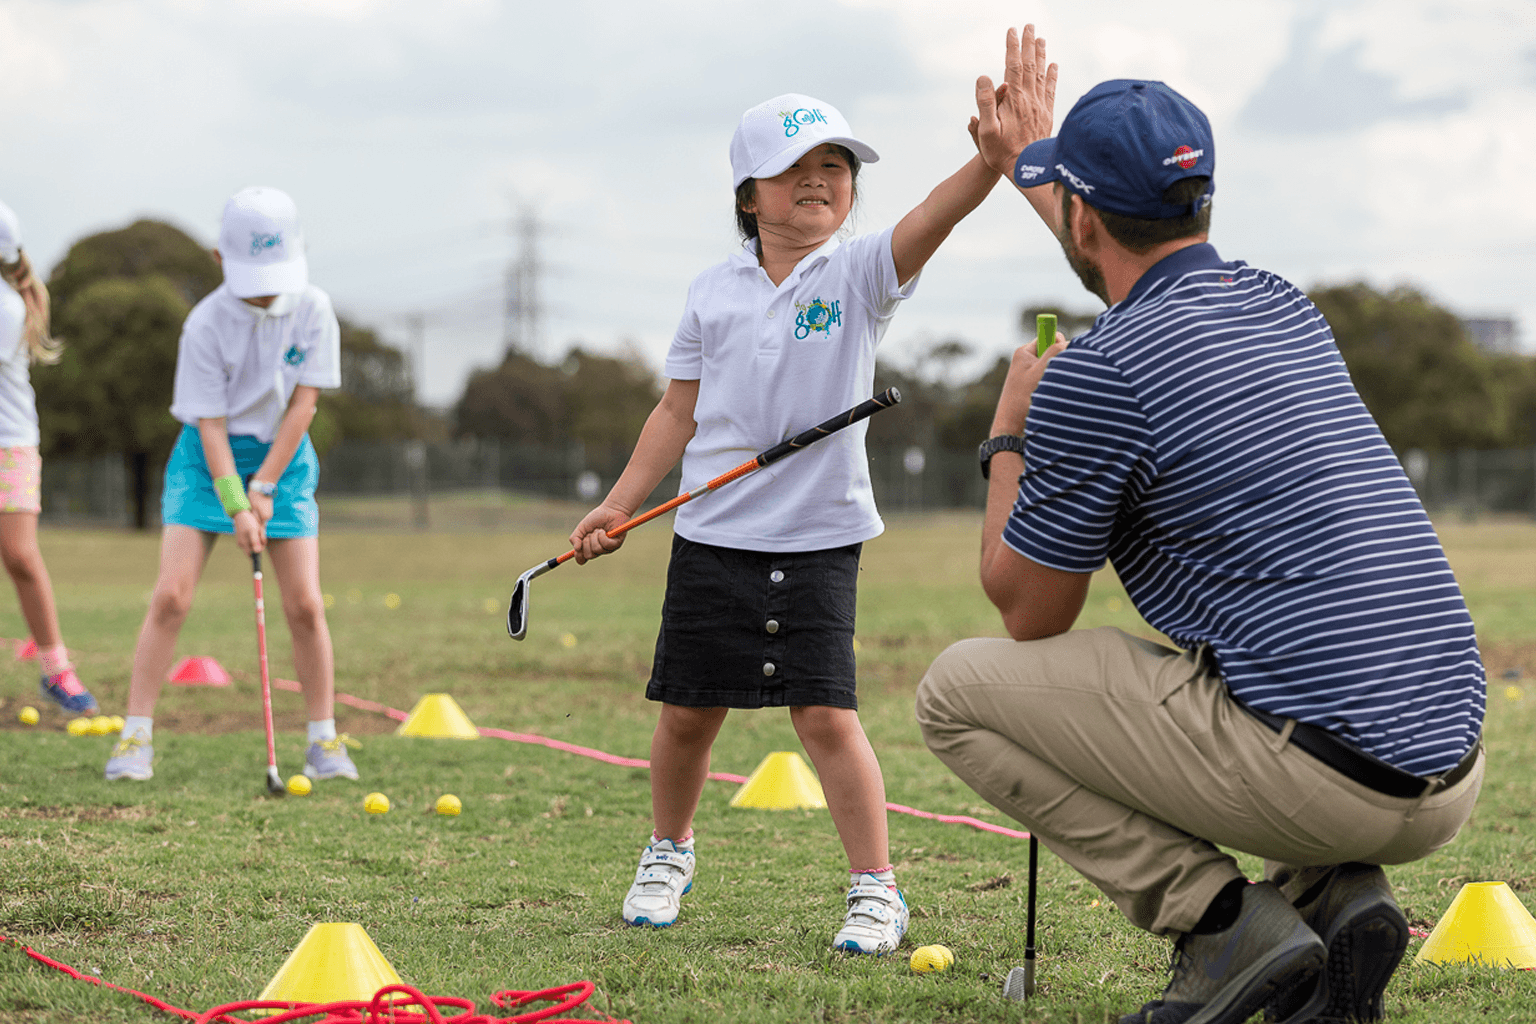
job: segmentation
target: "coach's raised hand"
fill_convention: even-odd
[[[1032,23],[1019,32],[1011,28],[1007,31],[1004,82],[995,88],[989,76],[981,76],[976,83],[977,116],[971,119],[970,129],[982,156],[994,170],[1011,180],[1016,159],[1028,144],[1051,135],[1058,67],[1047,61],[1045,40],[1036,38]]]

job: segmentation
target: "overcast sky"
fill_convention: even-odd
[[[1364,279],[1380,287],[1409,282],[1464,315],[1515,315],[1527,349],[1536,346],[1536,10],[1531,0],[1292,0],[998,3],[961,0],[776,0],[772,3],[560,0],[0,0],[0,198],[17,210],[33,258],[50,268],[78,237],[147,216],[168,219],[211,245],[224,198],[248,184],[274,185],[295,196],[307,234],[312,279],[349,315],[403,345],[409,313],[426,315],[424,399],[451,404],[471,369],[500,361],[502,280],[516,249],[512,215],[531,208],[540,222],[546,319],[539,354],[551,359],[576,342],[607,352],[631,341],[658,370],[692,277],[735,247],[727,146],[740,111],[779,92],[806,92],[837,106],[883,158],[861,175],[856,230],[876,230],[894,221],[969,157],[974,77],[999,76],[1005,28],[1034,20],[1062,69],[1056,121],[1098,80],[1123,77],[1161,78],[1203,107],[1216,131],[1218,187],[1212,240],[1224,255],[1270,268],[1303,285]],[[1004,183],[944,244],[887,334],[883,355],[905,366],[936,340],[961,337],[986,361],[1017,344],[1016,311],[1034,302],[1097,310],[1020,196]]]

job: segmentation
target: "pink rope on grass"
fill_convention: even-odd
[[[650,769],[649,760],[619,756],[595,749],[537,735],[487,727],[477,727],[481,736],[541,746],[617,766]],[[1029,839],[1028,832],[989,823],[969,816],[937,814],[890,802],[885,805],[888,811],[943,823],[960,824],[1016,839]],[[369,700],[342,693],[335,693],[335,701],[357,708],[385,715],[402,722],[409,717],[406,712]],[[713,771],[707,774],[709,779],[740,784],[747,782],[747,777],[733,773]],[[273,684],[276,688],[298,692],[301,685],[290,680],[278,679]]]

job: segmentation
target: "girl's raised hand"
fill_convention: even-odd
[[[977,117],[973,121],[972,134],[983,157],[994,170],[1011,179],[1015,161],[1024,148],[1033,142],[1050,136],[1054,118],[1054,102],[1059,67],[1047,61],[1045,40],[1036,38],[1032,23],[1020,33],[1011,28],[1007,31],[1004,82],[995,88],[990,77],[980,76],[976,85]]]
[[[632,517],[628,511],[604,504],[599,506],[587,514],[573,531],[569,538],[578,564],[583,564],[590,559],[615,551],[622,545],[625,537],[622,533],[618,538],[609,537],[605,531],[622,524]]]

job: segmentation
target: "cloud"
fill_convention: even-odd
[[[1323,43],[1324,16],[1314,14],[1296,18],[1287,55],[1251,97],[1238,118],[1241,126],[1278,134],[1325,134],[1358,131],[1387,121],[1430,118],[1463,110],[1469,105],[1466,95],[1458,92],[1413,99],[1401,97],[1397,80],[1364,64],[1365,41],[1353,40],[1329,49]]]

